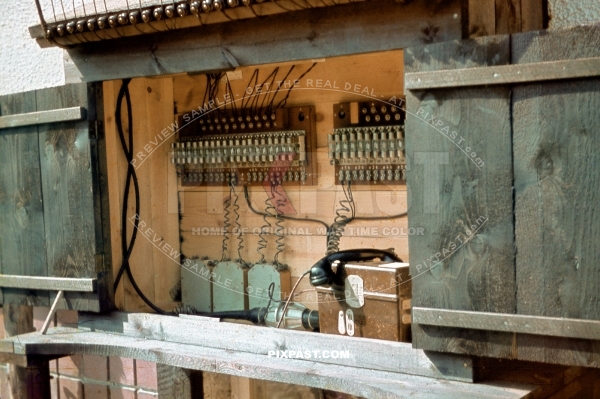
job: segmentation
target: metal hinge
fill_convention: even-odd
[[[89,122],[89,138],[93,140],[103,139],[104,130],[102,121],[95,120]]]

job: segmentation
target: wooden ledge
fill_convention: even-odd
[[[522,398],[537,388],[527,384],[475,384],[338,365],[322,363],[316,361],[285,358],[214,348],[203,346],[205,337],[188,337],[196,344],[184,344],[144,338],[62,327],[49,330],[47,335],[32,333],[18,336],[5,340],[14,344],[13,354],[31,357],[48,357],[80,354],[134,358],[189,369],[228,374],[237,376],[324,388],[368,398],[393,398],[416,397],[438,398],[457,397],[504,398]],[[213,326],[227,323],[205,323]],[[229,337],[233,342],[239,337]]]

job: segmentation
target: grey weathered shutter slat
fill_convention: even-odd
[[[38,262],[37,269],[31,270],[33,263],[29,261],[23,262],[11,268],[2,267],[2,274],[47,276],[68,278],[97,279],[96,292],[66,292],[60,306],[79,310],[98,311],[109,309],[112,305],[109,280],[110,276],[110,248],[108,238],[108,210],[100,192],[106,193],[106,179],[103,171],[105,155],[94,130],[90,130],[97,120],[97,107],[102,105],[96,98],[96,89],[95,85],[77,84],[35,91],[33,109],[23,111],[43,111],[69,108],[81,106],[85,108],[87,116],[84,120],[35,125],[24,128],[27,132],[21,135],[35,142],[36,155],[21,161],[37,167],[38,180],[30,185],[40,192],[40,212],[44,212],[38,233],[41,248],[34,252],[43,254],[43,261]],[[45,301],[32,305],[47,306],[55,298],[56,291],[46,291]],[[8,220],[2,220],[2,229],[15,230]],[[14,240],[9,236],[2,240],[9,245],[14,245]],[[0,130],[0,138],[14,130]],[[16,161],[12,158],[5,168],[10,169]],[[31,254],[21,247],[13,251]],[[28,293],[44,293],[45,291],[35,290]]]
[[[600,261],[598,200],[600,196],[600,111],[600,77],[593,72],[569,71],[571,76],[556,75],[560,80],[530,83],[515,82],[498,85],[488,73],[490,86],[484,80],[469,88],[453,88],[444,83],[438,88],[410,91],[407,95],[407,108],[428,106],[453,123],[459,135],[473,126],[480,132],[479,140],[464,139],[479,154],[480,148],[496,147],[496,152],[480,171],[452,161],[454,154],[443,144],[434,141],[432,135],[417,118],[407,117],[406,147],[411,163],[407,182],[409,193],[409,226],[425,227],[425,236],[410,236],[411,272],[413,276],[413,305],[420,308],[414,315],[414,344],[417,348],[572,365],[598,367],[600,363],[600,340],[573,338],[566,329],[559,335],[536,330],[536,335],[523,333],[528,328],[550,322],[552,317],[600,321]],[[600,27],[575,27],[563,30],[535,32],[505,36],[510,42],[510,64],[532,66],[537,63],[560,62],[577,67],[586,66],[578,60],[599,58]],[[499,65],[492,58],[482,59],[481,53],[489,55],[491,37],[477,40],[428,46],[411,51],[417,62],[407,57],[407,73],[432,70]],[[481,209],[498,218],[493,224],[491,218],[478,234],[480,243],[494,242],[486,246],[471,246],[465,254],[458,252],[438,266],[444,270],[416,276],[416,264],[438,252],[450,232],[463,222],[458,215],[469,215],[472,209]],[[413,153],[417,151],[449,152],[449,162],[441,170],[439,183],[431,182]],[[432,308],[465,311],[458,316],[481,328],[464,329],[446,326],[433,317]],[[492,316],[489,312],[527,316],[513,318],[521,325],[492,333],[479,331]],[[438,189],[440,194],[440,212],[430,218],[420,204]],[[488,264],[474,261],[482,249],[496,260]],[[472,262],[466,273],[456,273],[456,262]],[[457,200],[468,196],[469,192],[474,201],[451,207]],[[507,114],[497,103],[502,93],[506,94],[502,101],[510,106]],[[506,209],[514,220],[514,230],[506,220]],[[513,250],[512,276],[509,261]],[[512,184],[506,185],[507,179],[514,182],[514,200]]]
[[[17,128],[0,130],[0,270],[2,274],[12,274],[38,276],[47,276],[44,223],[44,209],[42,199],[41,179],[38,134],[37,125]],[[0,115],[13,115],[36,111],[36,93],[32,91],[0,97]],[[46,292],[29,293],[20,289],[3,289],[4,303],[27,304],[28,297],[33,305],[42,306],[48,304],[48,296]]]
[[[518,313],[528,315],[600,320],[600,130],[600,76],[593,78],[513,86],[515,202],[516,274],[518,288]],[[577,27],[543,36],[535,32],[513,37],[513,58],[515,63],[527,63],[600,57],[600,27]],[[524,355],[555,362],[600,363],[600,341],[575,341],[561,342],[557,339],[545,338],[543,346],[537,337],[525,336],[519,340],[519,350]]]
[[[409,226],[425,228],[425,235],[410,236],[409,245],[413,294],[412,306],[423,307],[515,313],[515,296],[512,206],[512,189],[510,111],[510,91],[507,87],[484,88],[479,87],[430,91],[407,92],[406,152],[411,169],[406,173],[409,196]],[[406,72],[509,64],[509,36],[498,36],[469,41],[448,43],[407,50],[405,56]],[[413,325],[413,344],[420,348],[441,351],[452,350],[452,345],[469,345],[469,353],[506,356],[505,348],[510,339],[498,333],[482,331],[445,330],[440,337],[438,327]],[[504,345],[495,347],[496,340],[501,340]],[[475,229],[478,235],[468,235]]]

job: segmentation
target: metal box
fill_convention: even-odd
[[[347,264],[338,271],[343,277],[345,282],[343,290],[331,288],[317,287],[320,328],[321,333],[353,336],[405,342],[410,342],[410,311],[411,283],[409,275],[409,263],[356,262]]]

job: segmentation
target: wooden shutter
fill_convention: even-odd
[[[432,45],[406,51],[407,100],[406,150],[410,168],[407,174],[409,197],[409,226],[425,228],[425,236],[410,236],[411,273],[413,277],[413,343],[416,348],[476,355],[598,367],[600,363],[600,218],[600,52],[598,27],[579,27],[556,31],[543,31]]]
[[[105,162],[105,152],[102,134],[102,103],[100,85],[77,84],[0,97],[0,280],[4,303],[14,303],[48,307],[59,290],[64,290],[64,298],[59,305],[63,308],[91,311],[102,311],[112,308],[112,285]]]

